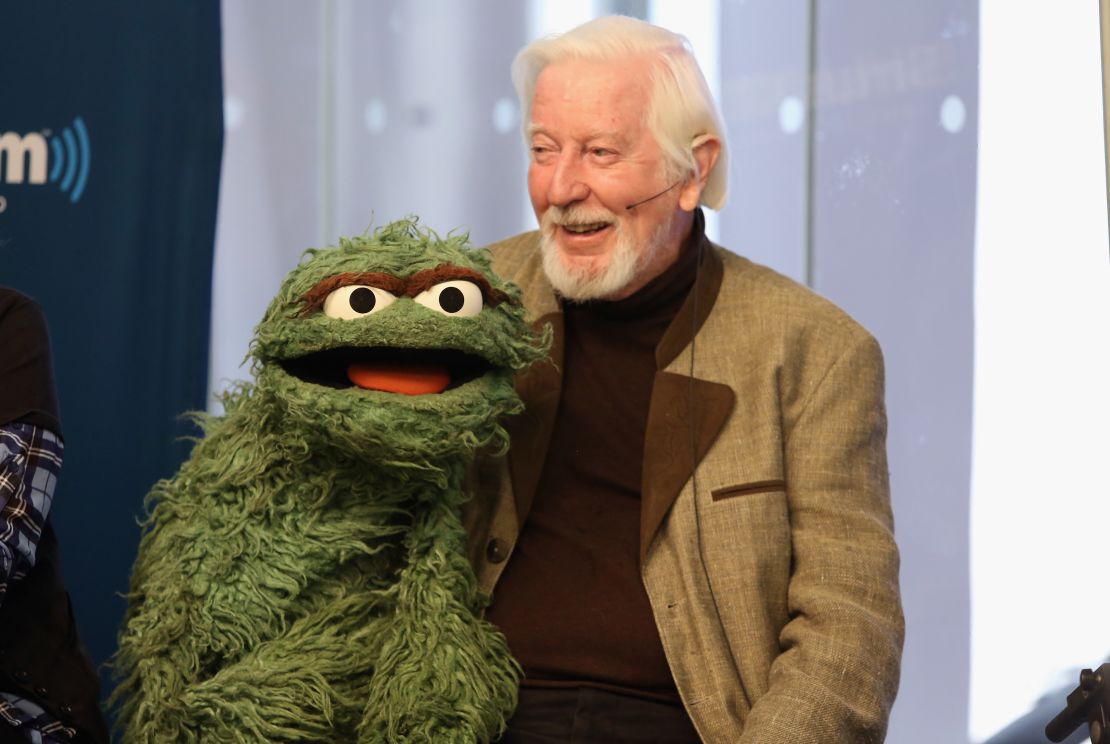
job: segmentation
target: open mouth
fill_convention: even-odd
[[[483,358],[455,350],[382,348],[351,348],[343,347],[318,352],[279,362],[286,372],[302,381],[336,389],[359,388],[406,394],[435,394],[456,388],[483,375],[493,367]]]
[[[580,224],[566,224],[562,225],[563,229],[575,235],[587,235],[596,233],[608,227],[610,223],[604,222]]]

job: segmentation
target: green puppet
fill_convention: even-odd
[[[541,357],[549,340],[528,327],[516,288],[493,275],[485,253],[466,249],[466,237],[440,238],[410,219],[383,226],[370,236],[342,240],[338,248],[312,251],[286,279],[258,327],[250,352],[255,380],[224,395],[225,415],[199,418],[205,434],[174,478],[157,483],[132,577],[128,611],[114,664],[121,682],[114,695],[124,742],[486,742],[498,736],[515,705],[519,670],[499,632],[477,616],[484,600],[465,556],[466,538],[459,516],[469,467],[478,453],[505,451],[508,438],[498,419],[522,408],[511,382],[515,373]]]

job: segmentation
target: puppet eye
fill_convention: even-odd
[[[483,307],[483,296],[481,288],[475,283],[465,280],[453,280],[436,284],[415,296],[414,300],[421,305],[453,317],[472,317],[480,313]]]
[[[329,317],[347,320],[355,319],[381,310],[387,307],[397,299],[394,295],[380,288],[362,285],[347,285],[332,291],[325,299],[323,306],[323,313]]]

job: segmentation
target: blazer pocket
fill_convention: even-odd
[[[711,492],[712,500],[715,502],[732,498],[754,494],[784,491],[786,487],[785,481],[780,479],[757,481],[715,489]]]

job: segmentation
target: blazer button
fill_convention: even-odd
[[[45,687],[37,686],[33,689],[35,694],[42,698],[48,698],[49,696],[48,691]]]
[[[30,673],[25,670],[17,670],[14,674],[15,679],[20,682],[24,682],[28,681],[30,677]]]
[[[487,544],[486,555],[487,559],[492,563],[502,563],[508,556],[508,548],[505,542],[498,538],[491,538]]]
[[[59,707],[59,711],[62,715],[67,716],[71,716],[73,713],[73,709],[71,705],[67,704],[64,704]]]

